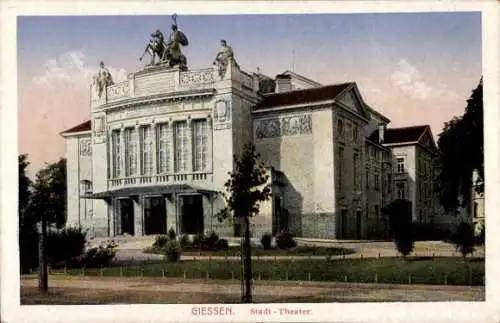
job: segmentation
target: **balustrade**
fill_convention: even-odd
[[[124,178],[110,179],[108,180],[109,188],[115,188],[129,186],[142,186],[154,184],[171,184],[184,183],[197,182],[212,181],[212,173],[198,173],[175,173],[167,174],[147,175],[128,177]]]

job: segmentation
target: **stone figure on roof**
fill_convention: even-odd
[[[97,77],[94,78],[94,82],[96,83],[98,91],[98,95],[100,99],[104,90],[109,86],[114,84],[114,82],[112,78],[112,76],[108,69],[105,67],[104,62],[100,61],[100,67],[98,72]]]
[[[181,46],[188,46],[188,40],[185,34],[179,30],[176,19],[177,15],[172,15],[173,22],[171,29],[171,34],[166,42],[162,32],[158,30],[151,34],[151,39],[140,59],[141,60],[146,53],[149,53],[151,57],[151,61],[149,65],[161,65],[166,64],[170,67],[178,66],[182,69],[187,69],[187,57],[182,53]]]
[[[226,40],[221,40],[220,43],[221,47],[213,63],[213,65],[217,66],[219,70],[219,75],[222,79],[226,73],[227,67],[230,63],[236,63],[235,60],[233,51],[231,47],[227,44]]]

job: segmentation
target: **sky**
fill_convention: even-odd
[[[233,49],[240,68],[250,72],[259,71],[270,76],[291,70],[326,85],[354,81],[368,104],[391,119],[390,128],[429,123],[435,137],[442,131],[443,124],[455,116],[463,114],[467,99],[480,80],[482,71],[481,14],[476,12],[444,12],[440,13],[413,13],[265,15],[184,15],[177,18],[178,26],[189,38],[189,46],[183,48],[190,69],[209,68],[219,48],[219,39],[226,39]],[[65,142],[59,133],[90,118],[89,86],[102,59],[117,82],[129,73],[141,70],[144,65],[139,60],[152,33],[158,28],[168,35],[172,19],[170,15],[143,16],[19,16],[17,24],[19,137],[19,153],[29,154],[31,175],[46,163],[52,162],[65,155]]]

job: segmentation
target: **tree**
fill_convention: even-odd
[[[474,230],[472,226],[468,223],[462,221],[458,226],[456,231],[453,237],[453,243],[455,244],[456,248],[462,255],[465,261],[466,255],[474,252],[474,245],[475,241],[474,234]]]
[[[33,193],[31,201],[31,208],[30,212],[34,214],[38,218],[37,222],[41,220],[40,216],[44,215],[44,220],[49,224],[53,224],[59,229],[63,228],[66,224],[67,214],[66,206],[67,198],[66,175],[66,159],[62,158],[58,161],[48,165],[37,172],[35,182],[33,185]]]
[[[411,215],[411,202],[403,199],[399,199],[392,202],[381,210],[383,214],[389,217],[389,224],[397,250],[401,253],[404,258],[414,250],[414,228]]]
[[[233,172],[228,173],[230,177],[224,186],[229,195],[224,195],[228,206],[218,214],[220,222],[228,218],[232,215],[233,218],[244,226],[243,257],[245,283],[242,302],[248,303],[252,303],[251,288],[252,275],[251,258],[250,229],[250,222],[249,218],[257,215],[259,211],[259,203],[269,199],[271,193],[271,189],[268,183],[269,176],[263,164],[257,162],[260,156],[255,150],[254,145],[248,144],[244,147],[243,153],[240,158],[234,155],[234,165]]]
[[[27,214],[28,205],[31,197],[31,193],[30,189],[32,184],[32,182],[26,173],[27,168],[30,164],[28,160],[28,156],[26,154],[22,154],[18,156],[19,174],[18,172],[19,198],[18,202],[19,214],[19,225],[22,226],[25,222],[28,222],[26,218]]]
[[[439,135],[438,146],[440,153],[440,166],[439,183],[440,201],[442,205],[447,212],[456,212],[459,207],[467,207],[470,202],[473,186],[477,193],[484,193],[484,151],[483,128],[483,97],[482,78],[477,88],[473,90],[471,95],[467,102],[464,115],[460,117],[455,117],[444,125],[443,132]],[[478,174],[477,181],[473,184],[473,174],[476,170]]]

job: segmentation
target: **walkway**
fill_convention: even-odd
[[[119,279],[108,277],[49,276],[49,289],[51,294],[47,297],[41,296],[37,291],[37,281],[35,276],[22,276],[21,281],[21,304],[84,304],[153,303],[238,303],[240,295],[240,282],[173,278],[137,277],[123,277]],[[254,287],[254,300],[258,303],[289,302],[358,302],[395,301],[399,302],[416,301],[485,301],[485,286],[402,285],[335,283],[256,281]]]

